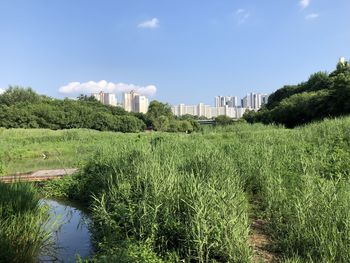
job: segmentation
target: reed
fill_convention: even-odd
[[[22,183],[10,184],[12,185],[0,183],[0,262],[37,262],[39,253],[44,253],[49,251],[50,237],[50,233],[48,230],[49,215],[44,207],[41,206],[39,202],[39,197],[34,188],[30,185]]]

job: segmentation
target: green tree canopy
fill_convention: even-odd
[[[0,104],[4,104],[8,106],[20,103],[37,103],[44,99],[45,97],[37,94],[30,88],[23,88],[16,86],[10,86],[0,97]]]
[[[150,103],[147,114],[147,117],[155,119],[161,117],[159,116],[164,116],[169,118],[169,119],[173,118],[173,113],[172,113],[170,105],[166,103],[162,103],[158,101],[154,100]]]
[[[326,117],[333,117],[343,115],[350,114],[350,66],[348,62],[343,63],[338,63],[336,70],[329,74],[325,72],[318,72],[310,76],[308,81],[292,86],[285,86],[270,95],[267,105],[257,112],[248,112],[243,116],[249,123],[258,122],[283,124],[290,128],[316,120],[320,120]]]
[[[215,124],[217,125],[226,126],[224,125],[229,125],[233,123],[233,120],[229,117],[225,115],[221,115],[215,118]]]

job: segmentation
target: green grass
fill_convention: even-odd
[[[26,152],[37,152],[58,148],[66,154],[59,155],[62,161],[72,158],[81,168],[80,173],[72,178],[49,182],[45,187],[48,192],[82,200],[90,208],[98,252],[94,262],[252,262],[252,250],[248,243],[251,217],[264,219],[268,224],[269,234],[273,240],[273,245],[282,262],[350,262],[350,117],[335,120],[328,120],[292,130],[274,126],[250,125],[242,123],[221,128],[206,128],[201,133],[187,134],[147,133],[137,134],[125,134],[98,132],[83,130],[60,131],[30,130],[2,130],[1,145],[8,145],[5,151],[11,155],[17,151],[29,156]],[[11,158],[5,164],[5,169],[17,163],[20,167],[21,159]],[[73,155],[80,148],[84,154]],[[17,135],[12,137],[10,131]]]
[[[0,128],[0,175],[20,173],[33,171],[41,169],[79,167],[84,164],[87,159],[93,154],[96,148],[103,145],[107,145],[113,142],[134,138],[135,134],[124,134],[109,132],[102,132],[91,130],[78,129],[66,130],[60,130],[56,131],[41,129],[4,129]]]

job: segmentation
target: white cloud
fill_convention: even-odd
[[[0,88],[0,94],[1,94],[5,92],[5,90]]]
[[[139,28],[147,28],[151,29],[158,28],[159,26],[159,20],[156,18],[151,18],[153,19],[142,22],[139,24],[138,25]]]
[[[156,86],[152,85],[143,86],[133,85],[135,84],[116,83],[108,82],[104,80],[98,81],[100,82],[91,81],[83,83],[77,82],[71,82],[66,85],[59,88],[59,92],[65,94],[79,94],[83,93],[84,94],[97,93],[101,91],[111,93],[120,94],[124,92],[128,92],[134,90],[144,95],[151,96],[155,95],[156,91]]]
[[[246,22],[246,20],[250,17],[250,13],[247,10],[243,9],[238,9],[235,13],[237,20],[238,24],[242,24]]]
[[[316,13],[312,13],[305,16],[306,21],[307,20],[311,20],[315,19],[319,17],[319,14]]]
[[[299,2],[299,6],[300,5],[302,9],[304,9],[310,5],[310,0],[300,0]]]
[[[240,14],[245,12],[245,10],[243,9],[238,9],[236,12],[236,14]]]

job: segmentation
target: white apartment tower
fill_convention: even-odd
[[[143,113],[147,113],[148,109],[149,102],[147,97],[140,94],[134,91],[132,91],[129,93],[125,92],[123,95],[123,106],[126,111],[131,112]]]
[[[135,95],[134,100],[134,111],[137,112],[143,113],[147,113],[148,109],[148,99],[144,96],[139,95]]]
[[[224,106],[233,107],[238,107],[238,98],[235,96],[216,96],[215,99],[215,107],[226,107]]]
[[[133,110],[132,103],[133,99],[132,98],[132,94],[130,93],[124,93],[123,96],[123,107],[125,111],[130,112]]]
[[[95,97],[97,100],[106,105],[115,106],[117,105],[117,100],[115,96],[115,94],[107,93],[103,93],[105,92],[101,91],[98,93],[92,93],[91,96]]]
[[[242,107],[251,109],[256,110],[260,109],[262,105],[267,103],[268,99],[268,94],[254,93],[248,93],[242,100]]]

